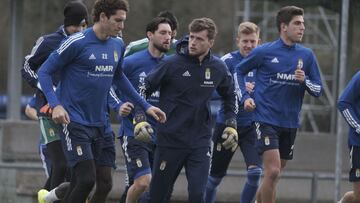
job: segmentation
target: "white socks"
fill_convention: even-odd
[[[49,192],[44,198],[44,200],[48,203],[53,203],[53,202],[58,200],[60,199],[56,196],[55,191],[57,188],[55,188]]]

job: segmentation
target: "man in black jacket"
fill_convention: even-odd
[[[177,46],[177,53],[161,62],[157,68],[146,77],[144,91],[147,96],[160,88],[160,108],[166,112],[168,121],[157,126],[158,137],[157,138],[153,169],[153,178],[150,185],[150,202],[158,203],[163,202],[166,192],[173,184],[184,165],[188,182],[189,202],[196,203],[204,203],[204,195],[210,162],[211,116],[209,102],[214,91],[217,91],[224,101],[225,114],[227,127],[224,131],[224,147],[235,150],[237,146],[237,138],[235,114],[236,108],[236,98],[233,79],[224,62],[210,53],[217,32],[215,23],[210,18],[199,18],[192,21],[189,26],[189,37],[184,38]],[[143,131],[139,138],[144,136]]]

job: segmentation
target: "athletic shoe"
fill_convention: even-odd
[[[49,192],[45,189],[42,189],[38,191],[38,203],[47,203],[44,198]]]

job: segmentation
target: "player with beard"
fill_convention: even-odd
[[[153,151],[155,147],[156,132],[153,132],[153,136],[151,140],[134,139],[134,115],[132,113],[127,117],[123,118],[120,130],[120,137],[126,160],[127,172],[130,179],[135,180],[128,190],[126,200],[127,203],[133,203],[137,202],[143,192],[147,190],[151,179],[151,169],[153,157]],[[124,59],[124,73],[135,88],[141,95],[141,90],[140,88],[143,84],[145,78],[149,72],[156,68],[158,64],[162,61],[165,56],[165,53],[170,49],[171,43],[171,26],[170,22],[167,18],[159,17],[155,17],[146,27],[146,35],[149,40],[149,44],[148,48],[138,52]],[[151,104],[158,107],[159,97],[158,92],[156,92],[146,99]],[[152,118],[148,117],[147,120],[152,126],[156,126],[156,120]],[[127,101],[130,99],[124,95],[121,99],[123,101]]]

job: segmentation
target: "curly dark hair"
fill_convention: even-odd
[[[92,13],[93,19],[94,22],[98,22],[100,17],[100,15],[103,11],[107,17],[110,18],[110,16],[115,14],[117,10],[123,10],[127,12],[129,11],[129,5],[127,1],[125,0],[96,0],[95,4],[94,5]]]

